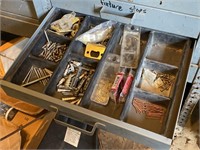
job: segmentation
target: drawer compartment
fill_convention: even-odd
[[[153,32],[150,40],[149,41],[148,49],[149,49],[147,56],[147,58],[165,63],[179,67],[178,66],[180,65],[182,59],[183,53],[184,55],[184,50],[188,48],[187,41],[187,39],[173,35],[170,35],[157,32]],[[177,57],[174,57],[175,56]]]
[[[90,82],[89,78],[92,78],[95,71],[96,67],[98,63],[95,61],[89,60],[82,57],[78,56],[74,54],[70,54],[60,63],[49,84],[45,91],[46,94],[60,99],[67,97],[78,97],[75,99],[82,99],[83,94],[86,92],[87,88],[86,85],[87,87]],[[80,77],[85,73],[85,77],[88,78],[88,83],[84,82],[84,84],[82,88],[79,90],[83,90],[84,88],[84,91],[78,91],[78,93],[76,94],[72,92],[76,92],[76,90],[74,89],[70,89],[71,86],[73,88],[77,88],[81,81],[81,78],[80,80],[76,79]],[[81,63],[81,65],[77,67],[74,67],[74,72],[67,74],[69,75],[63,75],[66,74],[66,69],[69,65],[70,63],[74,63],[72,62]],[[72,82],[70,88],[69,85],[68,84],[66,88],[62,88],[61,86],[64,86],[65,84],[66,83],[61,83],[62,82],[61,80],[63,79],[66,78],[64,82]],[[65,91],[61,92],[59,92],[59,89],[63,90],[67,89],[65,93]],[[71,78],[72,77],[73,75],[73,81],[68,78]],[[91,70],[91,75],[89,75],[89,74]],[[77,80],[77,83],[75,83],[75,80]],[[60,87],[58,85],[60,82]],[[72,85],[75,84],[77,85]]]
[[[146,60],[145,60],[142,68],[142,72],[141,76],[137,81],[136,86],[142,89],[143,90],[160,95],[167,97],[171,97],[173,90],[175,86],[178,69],[173,67],[162,64],[157,63]]]
[[[165,124],[167,114],[169,107],[169,101],[166,99],[162,97],[158,97],[157,95],[151,95],[151,94],[140,91],[141,92],[136,92],[137,90],[135,92],[134,98],[130,101],[130,107],[126,116],[124,120],[126,122],[143,128],[157,133],[162,134],[163,132],[163,128]]]
[[[52,72],[55,70],[56,66],[55,64],[50,63],[46,61],[42,61],[31,57],[27,57],[24,62],[19,68],[13,77],[11,81],[12,83],[20,85],[30,89],[35,90],[33,91],[43,92],[43,91],[45,87],[48,83],[52,73],[50,74],[44,70],[47,69],[48,69],[48,71]],[[39,82],[34,83],[33,81],[38,80],[36,79],[40,78],[45,76],[49,76],[43,80],[42,80]],[[30,83],[33,82],[32,84]],[[28,84],[29,83],[31,84]]]
[[[42,34],[42,31],[38,36],[37,44],[35,45],[34,46],[32,52],[31,50],[31,55],[32,55],[39,58],[50,61],[56,63],[58,63],[62,58],[67,51],[71,40],[63,36],[61,36],[47,30],[46,33],[47,37],[45,35],[45,30]],[[48,39],[50,42],[47,41],[47,39],[48,37]],[[55,59],[51,58],[54,57],[55,57]]]
[[[106,45],[105,51],[100,60],[89,58],[84,56],[86,45],[75,39],[79,36],[87,31],[91,28],[107,21],[104,19],[92,16],[76,13],[79,16],[83,18],[79,30],[73,38],[55,33],[55,31],[51,31],[50,26],[51,23],[61,18],[64,15],[72,12],[57,8],[53,8],[43,21],[28,43],[24,50],[9,70],[0,84],[7,94],[22,100],[39,106],[51,111],[55,111],[69,119],[65,123],[61,123],[81,131],[85,130],[85,133],[94,133],[97,127],[128,138],[151,147],[159,149],[168,149],[172,141],[176,120],[178,116],[188,70],[192,54],[193,39],[188,38],[148,29],[141,28],[140,41],[140,59],[138,67],[134,69],[135,73],[127,96],[124,103],[116,103],[110,99],[110,94],[108,102],[104,105],[94,102],[96,95],[92,93],[97,89],[96,85],[100,84],[100,80],[101,76],[105,70],[112,72],[108,74],[114,79],[117,73],[120,69],[120,62],[114,70],[106,69],[106,64],[111,64],[112,61],[117,61],[121,54],[121,38],[123,34],[125,24],[116,22],[111,36],[105,45]],[[45,30],[50,41],[62,44],[66,44],[66,50],[59,61],[55,62],[47,60],[39,56],[43,52],[43,47],[48,41],[44,32]],[[155,82],[156,77],[158,73],[170,74],[173,78],[173,83],[169,86],[166,94],[152,87],[150,89],[144,86],[145,70],[148,70],[147,75],[150,79],[149,72],[153,75],[151,82]],[[65,75],[66,69],[72,61],[76,61],[82,65],[86,70],[94,70],[88,85],[83,91],[77,89],[86,83],[87,77],[81,84],[82,75],[85,76],[84,72],[80,71],[78,76],[78,69],[75,76],[78,80],[65,81],[69,78],[70,73]],[[41,81],[27,86],[21,86],[32,66],[50,70],[52,73],[48,80],[44,85]],[[138,112],[141,107],[141,103],[153,109],[150,113]],[[72,103],[68,100],[72,97],[77,96],[77,90],[79,91],[78,96],[81,100],[77,103]],[[81,127],[76,128],[73,124],[73,120],[83,123]],[[162,82],[165,82],[161,75],[158,83],[156,83],[156,87],[160,87]],[[104,96],[110,92],[109,88],[102,87]],[[106,61],[112,56],[117,56],[111,61]],[[126,72],[125,80],[129,74]],[[61,82],[62,78],[65,78],[62,84]],[[59,92],[64,89],[65,93]],[[154,112],[156,107],[159,111]],[[37,76],[33,74],[33,79]],[[71,95],[67,93],[72,91]],[[72,89],[71,85],[75,86]]]

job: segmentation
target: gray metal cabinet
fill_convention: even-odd
[[[185,14],[181,8],[176,10],[174,6],[170,7],[170,1],[156,1],[155,7],[148,3],[124,1],[110,0],[112,1],[103,0],[99,1],[95,0],[87,0],[81,5],[76,4],[83,2],[79,0],[69,1],[61,1],[51,0],[53,6],[58,6],[59,8],[53,8],[42,22],[27,44],[23,52],[1,82],[2,87],[9,95],[39,106],[51,111],[55,111],[59,114],[62,114],[70,118],[86,124],[89,128],[80,128],[65,122],[55,119],[57,123],[74,128],[88,135],[93,135],[96,129],[100,128],[105,130],[128,138],[156,149],[168,149],[173,138],[175,127],[179,113],[186,82],[191,61],[197,60],[200,58],[193,56],[199,52],[199,41],[198,36],[200,32],[199,23],[200,23],[199,14],[196,5],[192,11],[191,9],[185,5]],[[109,110],[113,109],[112,105],[105,109],[102,107],[97,108],[95,105],[91,105],[88,95],[84,96],[85,99],[83,104],[79,106],[69,104],[60,100],[56,97],[48,93],[48,87],[42,89],[37,87],[29,88],[20,87],[22,77],[26,75],[24,74],[31,65],[38,65],[45,66],[49,65],[55,72],[50,81],[49,87],[53,86],[52,82],[57,82],[58,74],[64,70],[63,66],[65,66],[68,60],[82,53],[77,48],[77,51],[73,50],[73,47],[77,46],[76,41],[72,41],[69,52],[67,52],[61,62],[57,65],[43,61],[39,63],[40,59],[35,58],[33,50],[37,49],[38,40],[44,42],[45,37],[43,31],[48,28],[51,22],[69,11],[58,9],[61,8],[82,13],[86,16],[85,23],[88,23],[90,18],[100,17],[105,19],[114,20],[124,23],[130,23],[144,28],[144,35],[147,31],[149,38],[143,39],[147,44],[151,45],[158,36],[170,41],[164,40],[166,43],[174,40],[183,44],[178,44],[177,48],[188,47],[186,49],[177,54],[176,60],[174,61],[165,57],[163,60],[154,56],[151,51],[144,47],[144,52],[137,73],[135,81],[132,85],[130,94],[129,94],[127,102],[121,107],[122,109],[117,116],[109,114]],[[162,102],[166,101],[168,110],[164,125],[155,131],[148,129],[148,126],[157,126],[156,122],[143,122],[147,125],[132,121],[136,115],[132,117],[132,108],[130,108],[133,97],[143,97],[145,94],[150,100],[157,99]],[[176,77],[176,83],[169,97],[160,96],[143,91],[140,87],[138,82],[141,78],[141,73],[144,68],[155,68],[168,71],[171,70]],[[88,88],[88,94],[89,96],[96,81],[95,77],[97,77],[106,56],[105,56],[98,66],[94,76]],[[109,51],[112,54],[112,48],[119,39],[121,32],[120,27],[117,27],[116,32],[114,32],[115,38],[110,42],[111,47]],[[106,112],[96,110],[102,109]],[[171,54],[166,51],[166,55]],[[56,34],[55,38],[59,38]]]
[[[51,6],[51,4],[49,0],[39,1],[41,0],[19,0],[11,1],[3,0],[0,2],[1,8],[0,12],[1,26],[1,30],[22,36],[31,37],[32,35],[35,31],[44,17],[46,13],[50,10]]]

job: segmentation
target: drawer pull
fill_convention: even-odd
[[[97,122],[95,123],[90,131],[86,130],[87,129],[83,129],[79,127],[78,127],[66,122],[64,122],[55,118],[54,117],[54,121],[58,124],[66,127],[70,127],[71,128],[79,131],[84,134],[91,136],[93,136],[97,128],[105,129],[105,125],[101,123]],[[49,106],[53,109],[57,111],[55,111],[57,115],[55,116],[57,116],[59,111],[57,107],[53,106]],[[68,118],[72,120],[74,120],[70,118],[66,116]]]
[[[94,124],[93,127],[91,131],[87,131],[86,129],[83,129],[70,124],[59,120],[58,119],[54,119],[54,121],[58,124],[66,127],[70,127],[71,128],[79,131],[84,134],[91,136],[93,136],[97,128],[103,128],[106,126],[102,124],[97,122],[97,123]]]
[[[111,9],[105,8],[107,7],[102,7],[99,13],[100,13],[100,17],[108,20],[113,20],[119,22],[130,24],[134,21],[133,20],[134,13],[120,12],[115,11]]]

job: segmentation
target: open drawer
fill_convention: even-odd
[[[70,120],[74,120],[81,123],[80,127],[75,126],[68,121],[64,122],[56,118],[55,121],[63,125],[71,127],[89,135],[93,135],[96,129],[99,128],[122,136],[128,138],[145,145],[158,149],[169,149],[173,136],[175,126],[179,112],[191,58],[193,50],[194,39],[191,39],[158,31],[153,31],[149,29],[141,28],[140,49],[140,59],[138,67],[127,98],[125,103],[117,104],[111,101],[105,106],[94,103],[91,99],[91,96],[98,79],[99,75],[103,68],[105,62],[110,55],[120,55],[120,40],[123,34],[124,23],[115,23],[112,35],[106,45],[106,49],[100,61],[83,57],[85,47],[81,42],[74,40],[77,36],[89,30],[90,26],[95,26],[108,20],[100,18],[77,13],[75,14],[83,19],[79,29],[74,38],[69,38],[65,36],[55,34],[49,30],[50,24],[54,21],[61,18],[65,14],[72,12],[57,8],[53,8],[46,17],[27,44],[24,50],[7,73],[1,83],[2,87],[8,95],[39,106],[51,111],[55,111],[59,114],[66,116]],[[84,93],[81,97],[81,101],[75,105],[62,100],[62,95],[58,92],[57,85],[62,78],[66,68],[72,60],[79,62],[93,70],[93,75]],[[173,81],[164,93],[160,91],[148,87],[143,79],[147,70],[158,73],[171,74]],[[165,110],[162,121],[154,120],[150,118],[146,118],[144,114],[138,114],[133,104],[137,98],[154,104],[161,107]],[[59,60],[55,62],[41,57],[43,46],[46,42],[44,29],[50,41],[59,43],[65,46],[65,50]],[[25,86],[24,82],[32,67],[37,68],[46,69],[52,73],[44,83],[40,82]]]

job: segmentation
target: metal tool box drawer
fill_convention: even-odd
[[[50,40],[54,42],[65,43],[68,48],[60,62],[51,62],[38,57],[42,50],[42,47],[45,43],[45,35],[44,30],[49,29],[50,23],[60,18],[65,14],[70,13],[70,11],[57,8],[53,8],[46,17],[29,41],[21,55],[20,55],[1,82],[2,87],[8,95],[15,97],[22,100],[42,107],[51,111],[57,111],[58,115],[65,115],[69,120],[73,119],[81,123],[81,127],[77,127],[67,121],[63,123],[61,120],[55,119],[56,122],[66,126],[71,127],[89,135],[93,135],[97,127],[125,137],[126,137],[135,141],[157,149],[167,149],[170,147],[176,122],[181,104],[183,94],[193,49],[194,39],[157,31],[142,28],[141,35],[141,53],[140,62],[128,96],[125,103],[119,104],[109,101],[108,105],[104,106],[92,102],[90,98],[100,72],[103,68],[102,67],[105,62],[106,58],[109,54],[120,54],[119,48],[119,44],[123,31],[124,24],[118,23],[114,26],[114,30],[112,36],[109,41],[105,52],[101,60],[99,61],[83,57],[84,48],[82,44],[74,39],[71,40],[66,37],[47,31]],[[58,93],[56,93],[56,86],[64,71],[66,64],[71,60],[78,60],[96,70],[85,93],[79,105],[73,105],[67,102],[61,101]],[[142,83],[144,69],[154,69],[159,72],[170,73],[174,78],[174,83],[169,93],[162,95],[153,91],[143,88]],[[158,120],[145,119],[137,113],[132,105],[133,100],[135,97],[144,99],[161,105],[167,110],[161,124]],[[20,86],[31,67],[32,66],[45,67],[54,72],[45,86],[39,83],[36,83],[27,87],[28,88]],[[76,37],[89,29],[89,26],[93,26],[101,23],[105,21],[104,19],[77,13],[77,15],[84,18],[80,28],[75,37]]]

